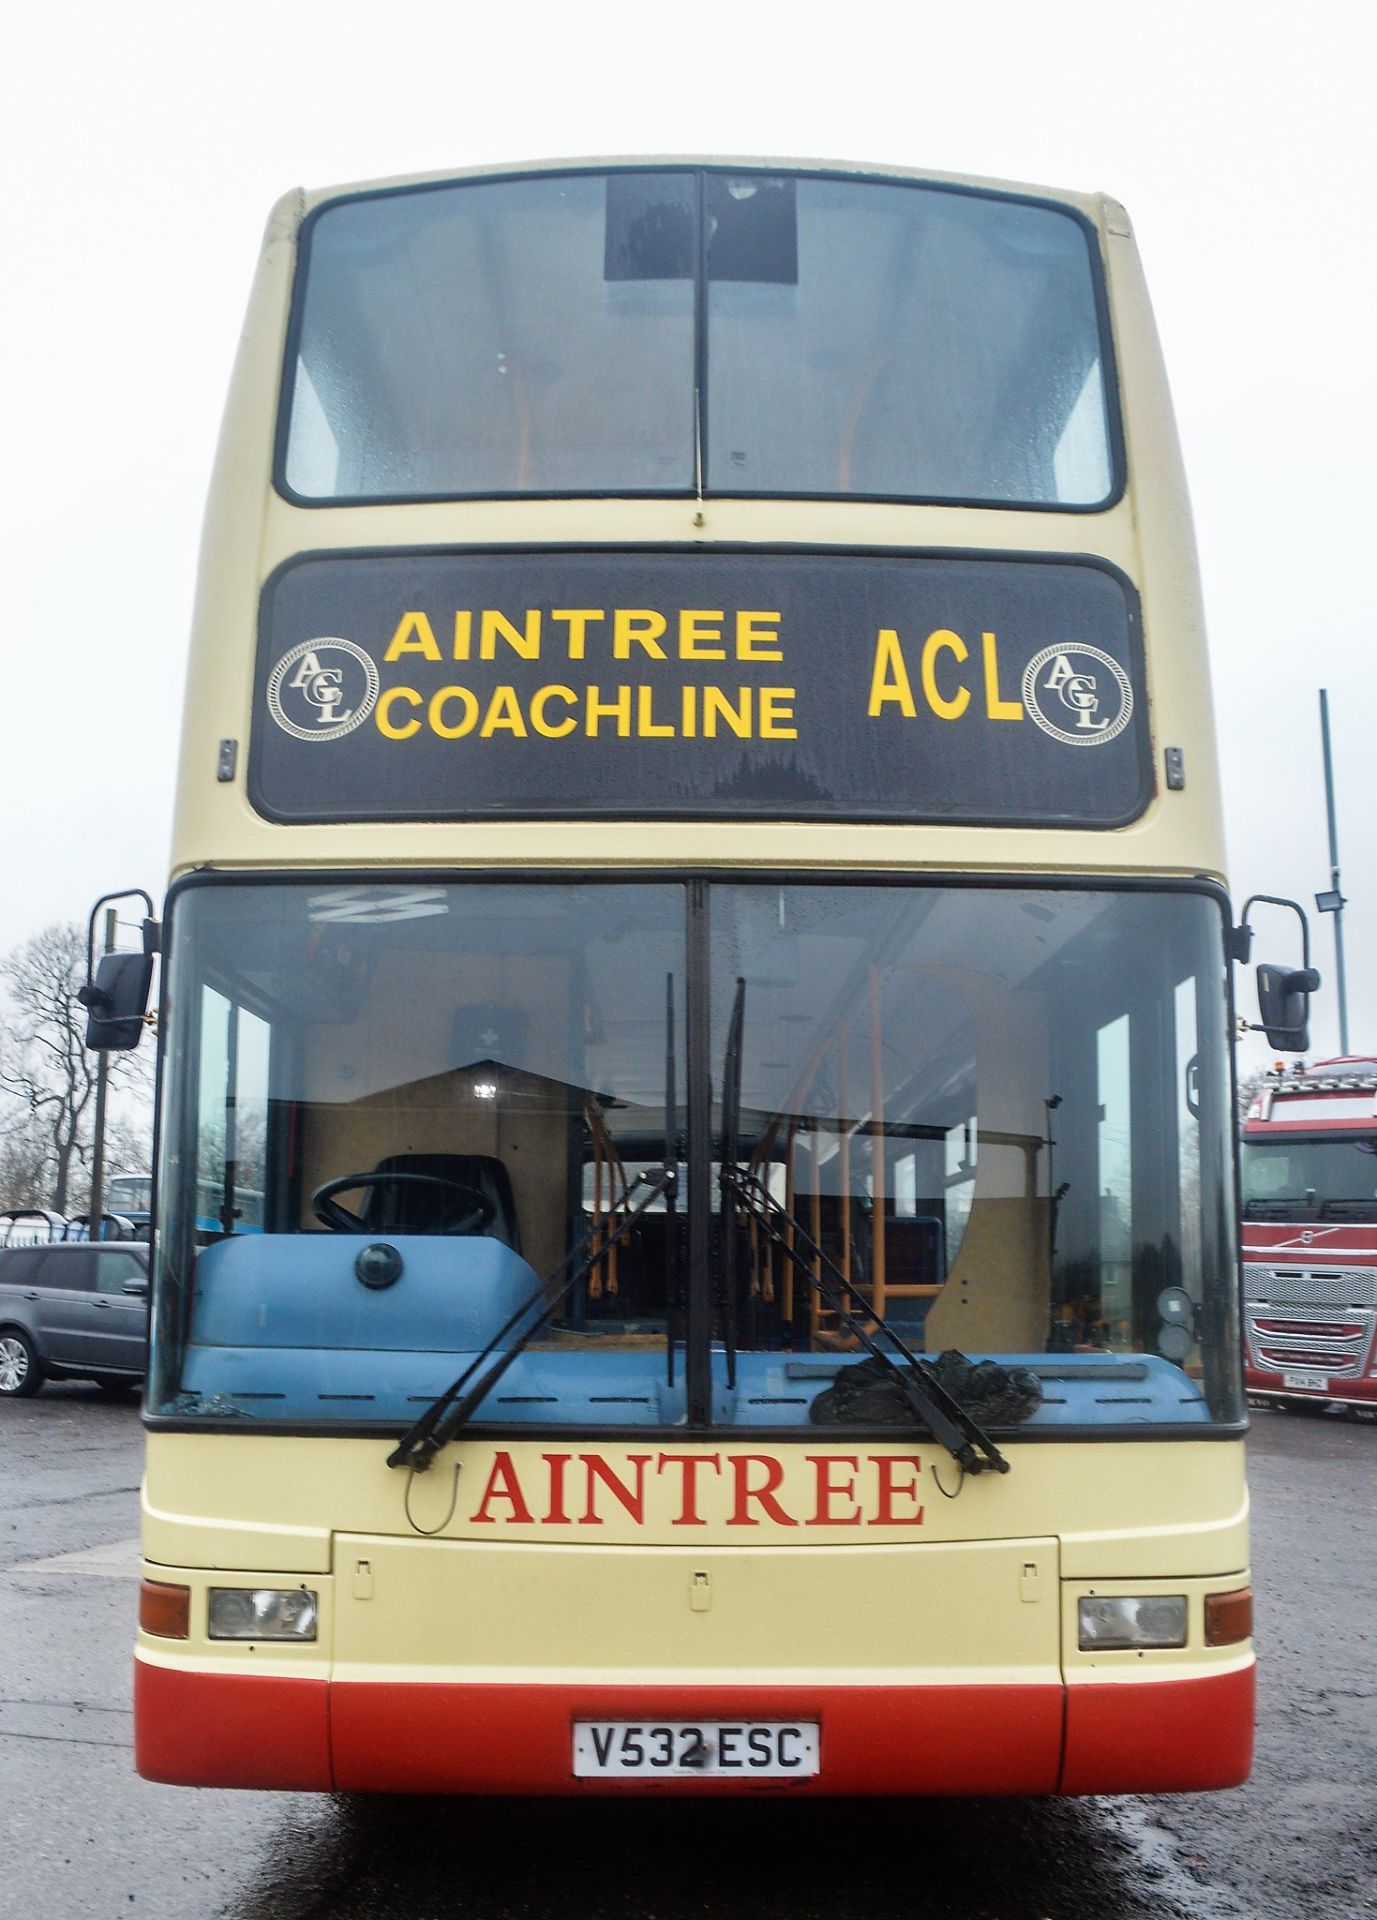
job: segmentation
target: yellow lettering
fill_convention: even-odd
[[[671,725],[654,724],[652,716],[653,688],[643,684],[638,690],[637,715],[637,726],[636,731],[639,738],[674,737],[674,729]]]
[[[696,738],[698,734],[698,715],[697,698],[698,690],[696,685],[689,684],[682,687],[682,718],[681,735],[685,738]]]
[[[545,718],[546,703],[552,699],[562,700],[573,706],[577,704],[577,695],[567,687],[558,684],[538,688],[530,700],[530,723],[536,733],[548,738],[560,738],[574,731],[577,723],[573,717],[567,716],[559,722],[548,722]]]
[[[720,623],[724,617],[723,610],[681,610],[679,617],[679,658],[703,661],[721,661],[726,659],[725,649],[720,646],[708,646],[701,643],[721,640],[721,625],[709,625],[704,623]]]
[[[499,611],[485,608],[481,617],[480,640],[480,657],[485,660],[495,659],[497,639],[502,638],[522,659],[533,660],[539,658],[541,614],[538,608],[526,611],[524,629],[519,629]]]
[[[905,717],[916,718],[916,706],[896,629],[885,629],[878,632],[867,717],[876,717],[886,703],[896,703]]]
[[[793,725],[794,715],[792,703],[796,696],[796,688],[762,687],[759,691],[758,714],[760,738],[798,739],[797,727]]]
[[[782,661],[783,653],[778,644],[779,633],[762,631],[761,624],[772,623],[777,628],[781,619],[780,613],[763,611],[738,611],[736,617],[736,657],[741,660]],[[776,643],[773,647],[762,644],[771,641]]]
[[[391,720],[391,708],[396,701],[409,701],[414,708],[422,704],[420,695],[412,689],[405,687],[392,687],[383,692],[377,703],[374,717],[378,730],[387,738],[397,740],[409,738],[420,730],[420,721],[414,717],[399,726]]]
[[[567,657],[571,660],[582,660],[585,656],[586,634],[587,623],[594,620],[601,621],[606,617],[604,611],[587,609],[551,609],[551,619],[569,624]]]
[[[752,687],[738,688],[739,710],[734,708],[725,689],[712,685],[703,687],[703,730],[705,738],[715,738],[717,734],[716,721],[720,717],[733,734],[740,738],[751,738]]]
[[[452,685],[440,689],[433,695],[429,704],[428,717],[430,729],[442,739],[459,739],[471,732],[477,721],[479,709],[477,698],[467,687]],[[447,723],[442,717],[445,706],[451,701],[458,701],[463,716],[455,723]]]
[[[585,713],[585,734],[595,737],[599,731],[598,721],[603,717],[611,717],[616,719],[616,732],[619,737],[629,737],[631,730],[631,687],[623,684],[617,688],[615,700],[605,704],[599,699],[600,689],[596,684],[590,684],[587,689]]]
[[[996,637],[993,632],[985,632],[982,637],[987,716],[993,720],[1021,720],[1024,712],[1021,702],[1014,700],[1005,700],[1000,697]]]
[[[514,688],[509,685],[500,685],[493,692],[480,731],[480,738],[491,738],[498,730],[507,731],[520,738],[528,738],[528,732]]]
[[[466,662],[470,659],[472,622],[472,612],[467,610],[455,610],[453,659]]]
[[[658,643],[659,637],[665,633],[667,624],[664,616],[651,609],[614,609],[614,630],[613,651],[615,659],[629,659],[632,642],[639,645],[654,659],[663,660],[667,658],[665,651]]]
[[[959,663],[968,659],[968,649],[960,636],[950,630],[938,629],[929,635],[924,645],[921,663],[921,677],[924,694],[934,714],[945,720],[955,720],[963,714],[970,702],[970,690],[962,685],[951,699],[944,697],[937,686],[935,662],[939,652],[950,651]]]
[[[408,611],[402,617],[384,655],[384,662],[392,662],[405,653],[420,653],[429,660],[439,662],[443,658],[427,615],[424,611]]]

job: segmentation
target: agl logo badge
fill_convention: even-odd
[[[1046,734],[1064,743],[1080,746],[1101,745],[1117,737],[1126,727],[1133,711],[1133,692],[1127,673],[1108,653],[1090,646],[1048,646],[1033,657],[1023,673],[1022,688],[1024,706],[1034,721]]]
[[[333,636],[302,642],[283,656],[272,672],[266,690],[267,705],[276,723],[295,738],[306,740],[337,738],[352,732],[367,719],[379,695],[379,676],[372,658],[356,644]]]

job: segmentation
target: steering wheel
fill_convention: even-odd
[[[439,1175],[386,1171],[350,1173],[323,1184],[312,1195],[312,1206],[317,1218],[333,1231],[355,1234],[373,1232],[374,1228],[359,1215],[338,1204],[333,1196],[346,1190],[406,1186],[436,1189],[467,1204],[468,1209],[457,1221],[438,1231],[455,1235],[481,1234],[496,1216],[496,1203],[478,1188]]]

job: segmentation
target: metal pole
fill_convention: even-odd
[[[109,1049],[101,1049],[97,1055],[96,1095],[91,1186],[89,1203],[90,1239],[102,1239],[101,1220],[104,1205],[106,1102],[107,1098]],[[115,908],[108,908],[105,913],[104,930],[104,951],[107,955],[115,950],[117,933],[117,916]]]
[[[1319,695],[1332,889],[1341,902],[1334,912],[1334,929],[1341,1054],[1348,1055],[1349,1044],[1342,920],[1342,902],[1327,697],[1327,690],[1321,688]]]

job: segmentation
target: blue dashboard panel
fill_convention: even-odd
[[[320,1234],[230,1236],[203,1249],[197,1259],[190,1340],[193,1347],[394,1351],[479,1348],[538,1290],[538,1277],[528,1263],[498,1239],[482,1236],[363,1236]],[[384,1244],[400,1259],[400,1275],[388,1285],[367,1285],[355,1268],[364,1249]]]
[[[1042,1391],[1041,1405],[1016,1431],[1135,1424],[1195,1424],[1209,1421],[1210,1413],[1200,1384],[1173,1364],[1155,1355],[1101,1353],[1058,1356],[1001,1353],[967,1355],[973,1362],[985,1359],[1036,1374]],[[737,1355],[735,1390],[726,1387],[726,1354],[714,1355],[714,1405],[717,1419],[743,1426],[807,1424],[812,1401],[832,1384],[840,1371],[865,1357],[857,1353],[807,1355],[773,1352]]]
[[[280,1421],[355,1421],[407,1425],[459,1378],[476,1356],[472,1350],[418,1352],[193,1346],[188,1352],[179,1400],[172,1410],[215,1417],[243,1417]],[[668,1384],[663,1350],[628,1353],[584,1354],[525,1352],[518,1357],[487,1398],[478,1417],[487,1423],[605,1427],[645,1426],[658,1428],[683,1424],[686,1414],[681,1354],[674,1386]]]
[[[1211,1415],[1201,1382],[1173,1363],[1155,1354],[1077,1354],[1058,1357],[991,1356],[1007,1365],[1026,1367],[1038,1376],[1043,1394],[1042,1404],[1028,1424],[1033,1427],[1153,1424],[1209,1424]]]
[[[367,1286],[355,1270],[360,1255],[377,1237],[325,1234],[259,1235],[219,1240],[198,1255],[190,1334],[175,1411],[276,1420],[371,1420],[408,1423],[447,1388],[515,1315],[506,1346],[533,1317],[540,1283],[533,1269],[501,1241],[485,1236],[389,1236],[385,1242],[401,1259],[401,1274],[388,1286]],[[595,1333],[566,1351],[532,1350],[519,1354],[482,1409],[485,1420],[558,1424],[667,1426],[685,1420],[682,1353],[675,1385],[668,1382],[664,1345],[604,1351]]]
[[[385,1243],[400,1259],[400,1273],[388,1285],[365,1285],[355,1267],[376,1238],[334,1234],[254,1235],[219,1240],[199,1253],[178,1412],[287,1421],[371,1421],[407,1424],[449,1387],[510,1319],[517,1333],[535,1313],[539,1282],[533,1269],[501,1241],[485,1236],[391,1236]],[[562,1332],[518,1354],[477,1414],[485,1423],[664,1428],[686,1422],[683,1349],[670,1367],[662,1340],[627,1348],[592,1330],[584,1335]],[[1036,1374],[1042,1402],[1018,1431],[1205,1423],[1211,1418],[1199,1385],[1178,1367],[1152,1354],[981,1355]],[[725,1351],[712,1354],[714,1421],[742,1429],[806,1427],[813,1401],[861,1354],[738,1353],[731,1387]]]

